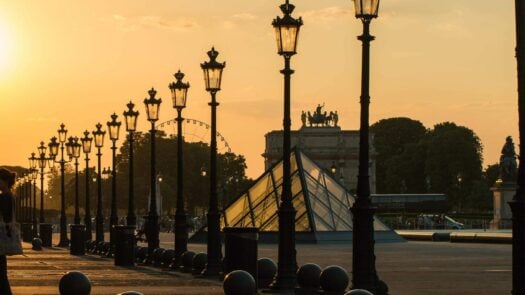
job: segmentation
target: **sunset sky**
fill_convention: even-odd
[[[121,116],[130,98],[139,106],[139,130],[149,130],[142,101],[151,87],[155,87],[163,99],[159,123],[174,118],[177,112],[172,108],[168,86],[177,70],[183,71],[191,85],[184,117],[210,122],[209,95],[204,89],[200,63],[207,60],[206,52],[213,46],[220,52],[218,61],[226,61],[222,89],[218,95],[218,129],[235,152],[246,156],[249,176],[256,177],[263,172],[264,133],[282,128],[282,57],[277,55],[271,20],[281,13],[278,7],[283,1],[267,0],[154,0],[103,0],[81,1],[47,0],[0,0],[0,165],[28,165],[27,158],[42,140],[47,142],[63,121],[71,135],[80,136],[85,129],[93,130],[97,122],[106,123],[114,111]],[[383,118],[404,116],[419,120],[428,128],[439,122],[452,121],[473,129],[484,144],[485,165],[497,162],[507,135],[513,135],[517,144],[517,108],[514,11],[513,1],[433,0],[382,0],[378,18],[372,22],[371,31],[376,38],[371,47],[371,123]],[[361,22],[355,19],[352,0],[292,0],[296,6],[295,17],[302,16],[304,23],[300,33],[298,54],[292,58],[292,129],[300,128],[300,111],[314,110],[317,103],[325,103],[326,111],[337,110],[343,129],[358,130],[361,57],[361,44],[355,37],[361,34]],[[104,162],[109,165],[109,149],[105,149]]]

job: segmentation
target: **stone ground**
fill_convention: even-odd
[[[377,270],[380,278],[388,284],[392,295],[414,295],[427,294],[431,295],[464,294],[509,294],[511,289],[511,245],[437,242],[407,242],[405,243],[376,244]],[[128,290],[136,290],[148,295],[154,294],[222,294],[222,287],[219,281],[193,278],[191,275],[140,266],[133,268],[114,267],[112,260],[92,255],[77,257],[69,255],[65,249],[53,248],[39,252],[30,250],[26,243],[26,253],[22,256],[8,257],[9,275],[14,294],[58,294],[58,283],[64,272],[76,270],[84,273],[93,281],[92,294],[115,294]],[[352,257],[351,245],[339,244],[299,244],[297,248],[299,265],[309,262],[317,263],[322,267],[335,264],[351,271]],[[275,260],[277,252],[276,245],[259,245],[259,257],[269,257]],[[165,248],[173,248],[173,235],[165,233],[161,233],[161,246]],[[206,244],[190,244],[189,249],[196,252],[205,252]]]

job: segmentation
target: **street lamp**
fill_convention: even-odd
[[[113,248],[115,244],[115,236],[113,227],[118,225],[117,203],[116,186],[116,149],[116,142],[119,138],[119,134],[121,122],[117,121],[118,116],[114,112],[111,116],[111,121],[107,122],[110,140],[112,141],[112,161],[111,178],[112,184],[110,222],[110,241]]]
[[[36,210],[37,205],[36,204],[36,182],[38,174],[37,165],[37,159],[35,155],[35,153],[32,153],[30,158],[29,159],[30,172],[29,174],[30,180],[32,184],[32,194],[30,194],[30,195],[32,199],[31,213],[32,229],[32,235],[33,237],[37,237],[38,233],[37,225]]]
[[[85,130],[84,135],[81,139],[82,150],[85,155],[85,164],[86,162],[85,171],[85,206],[84,223],[86,227],[86,240],[92,240],[92,229],[90,207],[90,191],[89,186],[90,188],[89,163],[89,154],[91,151],[92,142],[93,138],[89,136],[89,131]]]
[[[221,89],[222,73],[226,63],[218,63],[216,59],[219,53],[213,47],[207,54],[210,60],[200,64],[204,74],[205,86],[206,90],[211,94],[211,101],[209,104],[211,107],[211,131],[210,154],[210,189],[209,210],[207,216],[208,223],[207,250],[208,258],[206,266],[202,273],[207,276],[218,276],[221,270],[221,248],[220,225],[220,212],[218,208],[217,185],[217,152],[216,129],[216,108],[219,104],[216,100],[216,93]]]
[[[133,171],[133,148],[134,132],[136,131],[137,119],[139,112],[134,110],[134,104],[130,101],[127,105],[128,109],[122,113],[125,117],[126,131],[128,132],[129,152],[129,159],[128,163],[129,167],[129,181],[128,202],[127,225],[130,226],[136,226],[136,218],[134,206],[134,187],[133,182],[134,178]]]
[[[40,169],[40,205],[39,228],[39,236],[42,242],[42,246],[47,247],[52,247],[52,224],[45,223],[44,209],[44,170],[48,165],[52,170],[54,161],[52,157],[46,157],[46,147],[43,140],[38,148],[39,157],[37,158],[38,166]]]
[[[290,92],[290,84],[291,76],[294,72],[290,67],[290,60],[292,56],[296,54],[297,45],[299,30],[303,23],[301,18],[295,19],[291,15],[295,7],[287,0],[279,7],[284,15],[282,18],[278,16],[272,22],[276,35],[278,54],[284,57],[285,67],[280,71],[284,76],[284,97],[283,142],[283,174],[282,193],[280,205],[278,211],[278,221],[279,225],[278,240],[278,270],[271,288],[278,289],[289,290],[295,288],[297,266],[295,244],[295,219],[296,211],[293,206],[292,202],[291,181],[291,165],[290,161],[291,153],[291,145]]]
[[[158,221],[159,217],[157,212],[156,191],[156,174],[155,151],[155,123],[158,119],[159,113],[159,109],[162,99],[155,97],[157,92],[152,88],[148,92],[150,98],[145,98],[144,102],[146,109],[147,118],[151,125],[150,133],[151,135],[150,139],[151,143],[151,154],[150,161],[151,159],[150,188],[150,203],[148,215],[146,217],[145,231],[148,243],[148,251],[147,262],[151,262],[153,251],[159,247],[159,223]]]
[[[67,222],[65,208],[65,164],[70,161],[66,161],[64,158],[64,146],[66,141],[67,133],[67,129],[65,129],[65,125],[61,124],[58,133],[58,142],[56,137],[51,138],[51,142],[48,144],[49,148],[50,155],[54,160],[60,164],[61,178],[61,205],[60,228],[60,238],[59,242],[58,247],[67,247],[69,243],[67,236]],[[59,146],[60,148],[60,160],[57,161],[56,156],[57,158]]]
[[[188,231],[186,218],[187,218],[184,206],[183,187],[183,145],[182,124],[184,120],[182,117],[182,111],[186,106],[187,96],[187,92],[190,86],[189,83],[182,82],[184,75],[180,70],[174,75],[177,81],[168,85],[171,91],[173,106],[177,111],[178,116],[177,119],[177,197],[175,217],[174,239],[175,245],[175,253],[173,263],[169,266],[173,269],[177,269],[181,263],[180,259],[183,253],[187,251]]]
[[[355,17],[361,19],[363,26],[363,34],[357,38],[362,42],[362,62],[361,95],[360,99],[361,109],[359,153],[358,183],[357,186],[357,197],[351,209],[353,216],[353,258],[352,289],[365,289],[375,294],[387,294],[388,288],[384,283],[379,280],[375,266],[373,217],[376,209],[372,206],[370,196],[369,171],[369,106],[370,102],[369,85],[370,42],[375,39],[370,34],[369,29],[371,20],[377,17],[378,13],[379,0],[354,0],[355,8]]]
[[[79,205],[79,194],[78,171],[78,159],[80,156],[80,150],[81,146],[78,142],[78,137],[68,137],[68,143],[66,143],[66,150],[68,155],[71,159],[75,159],[75,164],[74,162],[75,168],[75,207],[74,224],[80,224]]]
[[[99,242],[104,241],[104,218],[102,212],[102,197],[101,174],[101,155],[102,157],[101,149],[103,146],[105,132],[102,128],[102,124],[98,123],[96,126],[96,130],[92,132],[94,138],[95,146],[97,149],[97,157],[98,161],[97,172],[97,187],[98,191],[97,200],[96,225],[95,224],[96,230],[96,241]]]

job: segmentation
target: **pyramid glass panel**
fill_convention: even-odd
[[[255,220],[255,226],[257,227],[261,227],[264,222],[277,211],[277,200],[274,194],[273,193],[270,195],[258,204],[253,210],[253,212]]]
[[[351,232],[353,226],[350,208],[355,199],[338,182],[300,151],[296,150],[291,154],[291,175],[292,201],[296,214],[296,232],[330,232],[330,234],[340,232]],[[260,232],[278,232],[279,223],[277,211],[280,204],[280,199],[282,191],[282,171],[283,167],[282,161],[276,164],[257,180],[253,186],[225,209],[222,225],[237,227],[249,227],[254,226],[259,228]],[[376,231],[391,231],[382,222],[374,217],[374,227]]]
[[[255,207],[262,201],[270,194],[274,193],[274,188],[272,179],[270,174],[267,174],[258,181],[249,191],[249,195],[251,203],[254,207]]]

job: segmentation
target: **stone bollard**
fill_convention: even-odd
[[[344,294],[346,295],[372,295],[374,294],[366,290],[362,289],[354,289],[346,293]]]
[[[344,295],[346,289],[349,283],[349,277],[347,271],[339,266],[334,265],[326,267],[321,273],[320,278],[320,284],[323,290],[325,295]]]
[[[91,292],[91,282],[87,276],[80,272],[72,271],[73,272],[68,272],[60,279],[59,286],[59,295],[89,295]]]
[[[172,263],[175,253],[176,252],[172,249],[167,249],[162,253],[161,260],[161,265],[159,266],[166,268],[170,267],[171,262]]]
[[[33,238],[32,243],[32,250],[41,251],[42,249],[42,240],[39,238]]]
[[[297,272],[297,282],[299,287],[296,290],[296,294],[301,295],[319,294],[318,293],[320,286],[321,267],[319,265],[312,263],[307,263],[299,268]]]
[[[52,237],[53,231],[52,224],[42,223],[39,226],[40,231],[40,235],[39,236],[42,241],[42,246],[45,247],[52,247]]]
[[[193,259],[195,255],[195,252],[191,251],[187,251],[182,254],[181,263],[182,261],[181,271],[186,273],[190,273],[192,271],[193,263]]]
[[[257,294],[257,289],[255,279],[251,275],[251,274],[245,271],[241,270],[235,270],[226,275],[223,282],[223,289],[225,295],[252,295]]]
[[[193,257],[192,264],[192,274],[195,275],[199,275],[204,269],[207,263],[207,254],[205,253],[198,253]]]
[[[259,289],[263,288],[267,288],[272,283],[274,278],[277,271],[277,266],[274,261],[269,258],[261,258],[257,260],[258,277],[257,284]]]
[[[70,234],[71,238],[70,243],[70,254],[73,255],[85,255],[85,225],[77,224],[71,224],[70,227]]]

